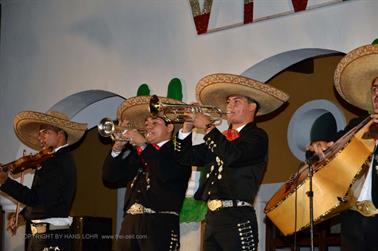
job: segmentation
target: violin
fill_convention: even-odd
[[[0,170],[4,172],[8,172],[9,171],[13,174],[17,174],[22,172],[28,169],[35,169],[41,165],[44,161],[53,156],[55,150],[51,147],[48,148],[46,148],[35,154],[26,155],[16,160],[1,166]]]

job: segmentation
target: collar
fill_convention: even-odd
[[[68,144],[66,144],[61,146],[60,146],[54,149],[55,154],[58,150],[59,150],[63,148],[68,146]]]
[[[247,124],[245,124],[241,126],[237,128],[236,129],[239,133]]]
[[[245,124],[235,129],[236,130],[240,133],[240,132],[243,128],[248,127],[255,125],[255,121],[251,121],[251,122]]]
[[[157,145],[160,147],[161,147],[170,140],[164,140],[166,141],[162,141],[156,144]]]

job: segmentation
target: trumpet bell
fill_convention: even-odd
[[[103,118],[100,122],[97,127],[98,127],[98,131],[100,135],[104,137],[108,137],[112,136],[115,131],[115,125],[113,121],[109,118]]]
[[[123,133],[127,130],[136,130],[141,134],[145,134],[145,130],[140,128],[138,128],[134,125],[129,123],[127,126],[122,126],[116,125],[112,119],[108,118],[103,118],[98,125],[98,133],[103,137],[110,137],[114,141],[128,141],[127,139],[123,138]]]

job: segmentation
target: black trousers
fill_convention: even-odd
[[[146,214],[134,215],[126,214],[121,227],[120,234],[116,238],[115,251],[175,251],[179,249],[179,239],[180,235],[179,230],[179,216],[168,214]]]
[[[223,208],[213,212],[209,211],[208,212],[205,219],[206,224],[204,242],[204,251],[237,251],[241,250],[246,251],[253,251],[257,250],[258,242],[258,230],[256,217],[254,209],[251,207],[237,207],[233,208]]]
[[[348,210],[343,212],[341,218],[341,251],[378,251],[378,214],[373,217],[364,217],[359,213],[352,210]]]
[[[65,230],[49,230],[45,233],[32,235],[27,229],[26,239],[27,247],[27,251],[53,251],[57,250],[62,251],[71,251],[72,249],[73,237],[69,229]]]

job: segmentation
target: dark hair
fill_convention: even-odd
[[[255,114],[255,116],[260,108],[260,104],[254,99],[250,97],[246,97],[246,98],[249,104],[250,103],[255,103],[256,105]]]
[[[373,85],[376,80],[378,80],[378,76],[376,77],[372,80],[371,85]]]

